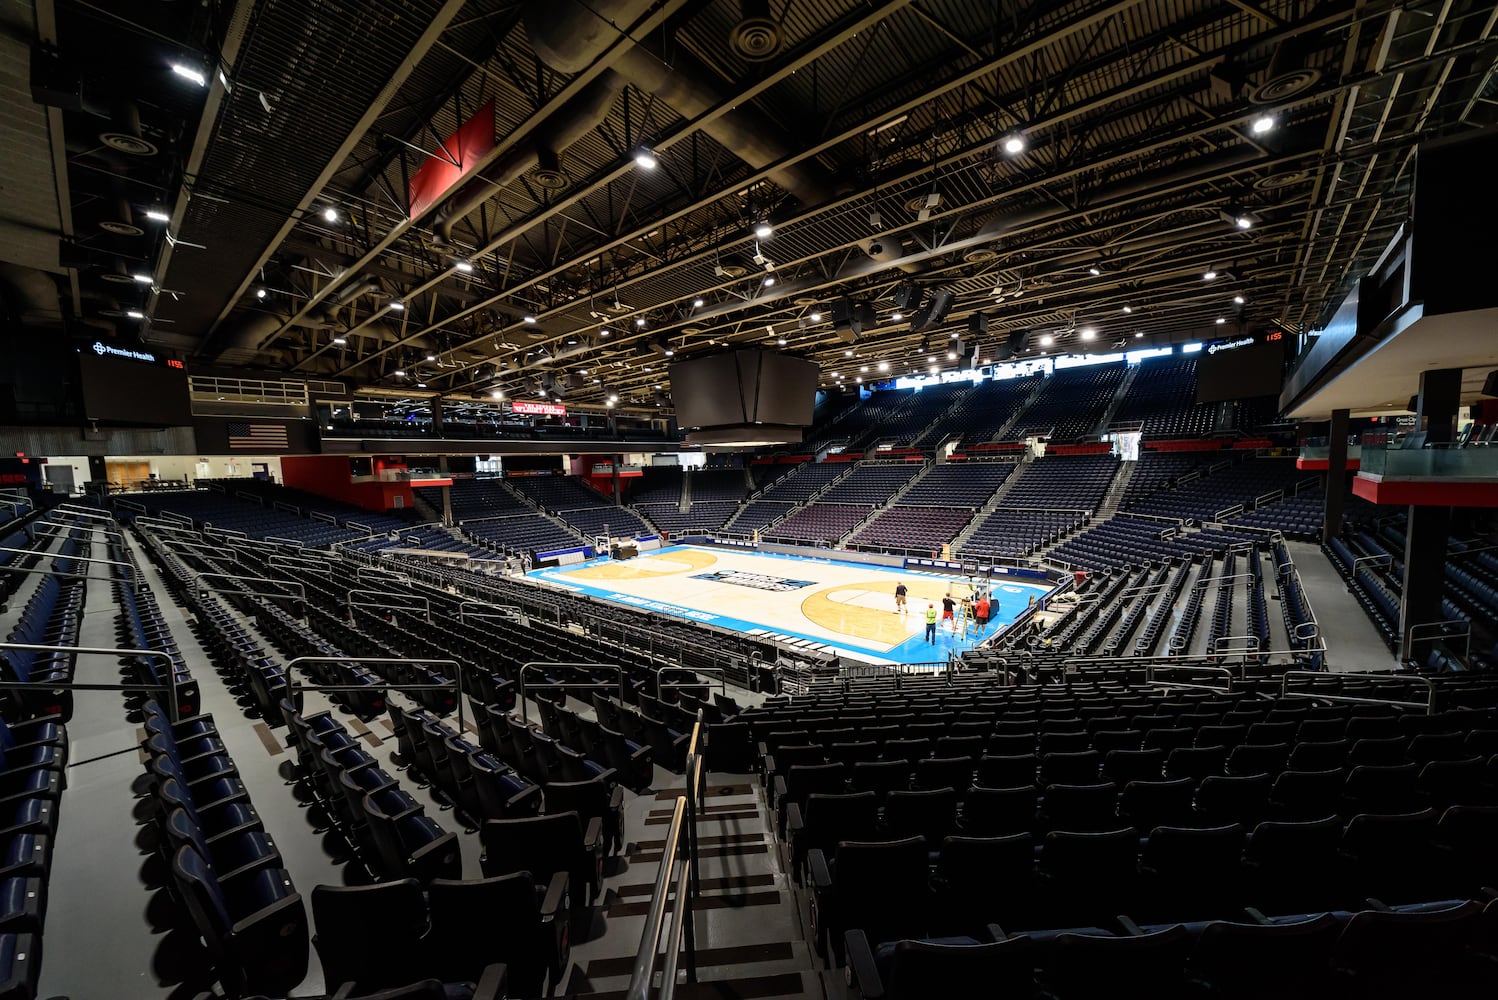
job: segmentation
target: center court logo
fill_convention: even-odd
[[[726,570],[694,575],[692,579],[706,580],[774,592],[787,592],[801,589],[812,585],[815,581],[790,579],[741,571]]]

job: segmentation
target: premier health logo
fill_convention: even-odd
[[[92,346],[94,352],[98,355],[103,355],[107,349],[105,345],[101,342],[96,341]]]
[[[94,353],[99,356],[107,355],[146,362],[155,362],[156,358],[153,353],[117,348],[97,341],[91,346]]]
[[[1211,345],[1207,350],[1209,354],[1213,354],[1223,351],[1250,345],[1254,343],[1254,338],[1250,337],[1245,337],[1237,340]]]

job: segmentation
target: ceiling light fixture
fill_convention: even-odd
[[[634,157],[634,161],[637,166],[646,170],[654,170],[658,164],[658,160],[653,150],[646,146],[641,146],[636,151]]]
[[[340,335],[333,337],[331,343],[335,346],[344,346],[347,342],[346,338]]]
[[[435,354],[430,354],[430,353],[426,355],[426,360],[429,362],[434,362],[438,359]]]
[[[600,333],[600,337],[605,338],[611,337],[612,331],[606,328],[601,328],[599,332]]]
[[[1251,124],[1251,131],[1257,135],[1261,135],[1273,130],[1276,126],[1277,122],[1276,118],[1268,113],[1264,113],[1254,118]]]
[[[1101,276],[1102,272],[1101,268],[1096,265],[1093,265],[1088,268],[1089,275],[1096,277]]]
[[[526,314],[523,317],[522,323],[529,325],[534,324],[538,321],[534,315]]]
[[[1226,318],[1218,316],[1215,320],[1215,325],[1222,325],[1226,323]]]
[[[1054,339],[1052,335],[1048,334],[1044,334],[1039,339],[1039,343],[1044,347],[1049,347],[1054,343]]]
[[[338,222],[339,215],[335,207],[329,206],[322,211],[322,216],[326,222],[333,223]]]
[[[692,303],[694,308],[702,308],[705,304],[704,299],[700,298],[695,298]]]
[[[956,351],[948,351],[946,356],[948,360],[956,360],[957,356]]]
[[[1208,281],[1215,280],[1218,275],[1214,269],[1210,269],[1202,274],[1203,279]]]
[[[161,209],[147,209],[144,214],[147,219],[158,222],[166,222],[170,221],[170,215]]]
[[[895,322],[899,322],[904,318],[902,313],[898,311],[891,313],[891,320]]]
[[[262,287],[257,289],[255,293],[257,299],[262,300],[266,298],[267,294],[266,289]]]
[[[129,310],[125,313],[128,318],[137,320],[144,319],[144,312],[137,310]]]
[[[504,393],[499,390],[495,390],[491,392],[491,398],[494,400],[504,400]]]
[[[173,73],[200,86],[207,86],[207,77],[200,68],[180,63],[172,63],[170,68]]]
[[[1129,314],[1133,312],[1132,306],[1128,304],[1124,304],[1121,311],[1126,314]]]
[[[822,320],[822,316],[820,312],[812,311],[807,318],[813,323],[820,323]]]
[[[1234,296],[1233,300],[1234,304],[1239,305],[1245,304],[1245,298],[1240,294]]]
[[[1141,331],[1137,331],[1134,335],[1134,339],[1141,339],[1144,337],[1144,333]]]
[[[1002,147],[1005,152],[1010,155],[1017,155],[1025,150],[1027,144],[1024,135],[1018,132],[1012,132],[1003,138],[1002,143]]]
[[[787,342],[784,337],[780,337],[776,339],[779,346],[785,346]]]
[[[133,281],[143,284],[153,284],[154,280],[153,276],[147,273],[139,272],[131,275]]]
[[[1091,341],[1095,339],[1097,335],[1095,328],[1091,327],[1084,327],[1079,330],[1080,339],[1084,341]]]
[[[880,361],[877,367],[880,372],[887,372],[889,369],[889,363],[886,361]]]
[[[775,276],[772,275],[764,277],[763,284],[765,288],[773,287],[776,283]]]
[[[395,377],[403,377],[406,375],[406,371],[403,369],[396,369],[394,373]]]
[[[773,235],[773,228],[768,220],[760,220],[754,224],[752,232],[756,240],[765,240],[769,238]]]
[[[397,299],[390,302],[388,308],[392,311],[404,311],[405,307],[405,303],[401,300]]]
[[[459,260],[454,265],[457,271],[464,273],[471,273],[474,269],[474,265],[471,261],[465,260]]]

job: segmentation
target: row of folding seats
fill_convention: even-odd
[[[398,745],[399,759],[409,768],[408,774],[419,779],[422,786],[434,786],[451,803],[468,817],[473,829],[483,820],[533,815],[541,811],[541,788],[490,753],[473,744],[426,710],[405,710],[391,701],[388,708]]]
[[[1085,927],[1032,935],[1009,935],[996,924],[981,934],[952,940],[881,940],[858,928],[847,932],[849,1000],[878,996],[887,1000],[920,1000],[932,996],[1050,997],[1056,1000],[1181,1000],[1202,997],[1309,999],[1340,996],[1362,1000],[1401,1000],[1414,996],[1491,996],[1497,989],[1498,903],[1486,898],[1446,900],[1390,907],[1370,899],[1363,909],[1269,917],[1256,913],[1224,920],[1142,926],[1122,916],[1113,928]]]
[[[1498,810],[1455,807],[1438,818],[1433,811],[1389,817],[1360,816],[1345,824],[1334,818],[1305,822],[1265,821],[1251,830],[1236,824],[1200,830],[1157,826],[1143,839],[1131,828],[1091,832],[1052,831],[1037,848],[1027,837],[947,837],[936,850],[922,837],[872,841],[846,840],[807,852],[806,867],[813,897],[813,942],[837,961],[842,932],[860,926],[875,940],[979,933],[988,923],[1029,930],[1107,923],[1123,912],[1148,920],[1196,920],[1230,918],[1248,906],[1263,912],[1338,908],[1373,898],[1395,903],[1479,894],[1497,867],[1486,845],[1498,828]]]
[[[65,785],[69,745],[67,732],[60,715],[45,715],[21,721],[11,709],[8,718],[0,715],[0,847],[0,996],[32,997],[40,970],[52,846],[58,823],[58,804]]]
[[[8,643],[71,646],[76,645],[82,618],[86,587],[81,572],[87,565],[76,562],[75,556],[88,557],[89,546],[82,531],[73,528],[63,540],[52,564],[53,574],[43,575],[7,637]],[[72,695],[68,688],[73,678],[76,656],[70,653],[9,649],[0,662],[0,678],[11,681],[56,684],[57,688],[41,691],[30,690],[14,692],[15,701],[26,715],[58,713],[65,722],[72,716]]]
[[[341,985],[340,997],[365,997],[387,989],[414,1000],[426,997],[410,985],[430,981],[435,997],[472,994],[473,1000],[508,996],[531,997],[549,995],[559,984],[570,954],[567,924],[560,916],[567,892],[567,876],[560,873],[544,892],[537,890],[529,872],[474,880],[434,879],[424,885],[412,878],[361,886],[316,886],[311,894],[316,946],[326,983]]]
[[[265,830],[210,715],[198,715],[175,722],[154,700],[143,706],[146,751],[159,832],[158,845],[173,874],[172,892],[191,918],[212,959],[217,976],[227,990],[287,990],[303,981],[308,965],[306,910],[274,843]]]
[[[113,585],[118,610],[116,634],[121,646],[134,649],[148,649],[166,653],[170,658],[169,663],[155,657],[140,657],[132,661],[139,683],[153,684],[172,689],[177,717],[195,715],[200,705],[199,689],[190,672],[177,644],[158,607],[154,594],[133,568],[115,567]],[[109,542],[110,558],[118,562],[134,564],[134,557],[116,536]]]
[[[481,740],[487,735],[495,752],[504,757],[507,748],[513,756],[512,763],[524,773],[531,767],[541,782],[589,780],[606,770],[613,772],[618,782],[638,792],[649,788],[654,779],[654,750],[650,745],[640,743],[599,721],[568,710],[558,704],[541,709],[542,728],[532,726],[512,712],[501,712],[497,706],[483,706]],[[550,700],[545,694],[534,698],[540,704]]]
[[[280,708],[300,763],[300,780],[375,878],[394,879],[410,877],[426,883],[434,878],[462,878],[462,860],[456,833],[445,830],[347,731],[343,724],[326,712],[304,716],[288,701],[283,701]]]

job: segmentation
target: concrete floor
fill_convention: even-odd
[[[1378,671],[1393,669],[1398,665],[1397,658],[1387,647],[1364,610],[1348,590],[1344,581],[1317,544],[1289,541],[1287,545],[1301,578],[1305,596],[1326,640],[1328,669],[1339,672]]]

